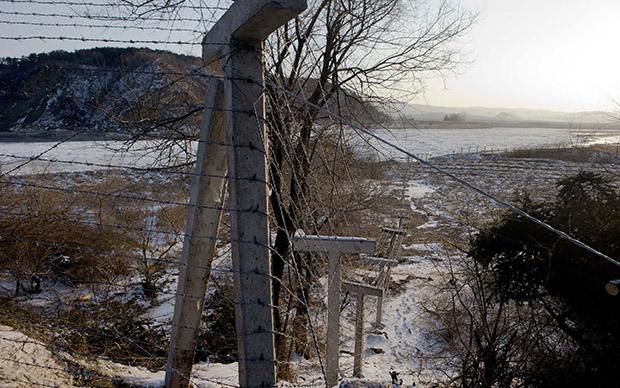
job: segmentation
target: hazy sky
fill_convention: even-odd
[[[620,96],[620,51],[617,46],[620,35],[620,0],[462,0],[463,6],[480,11],[480,19],[463,42],[463,46],[474,62],[461,68],[458,76],[447,78],[445,91],[441,81],[431,82],[426,94],[426,100],[432,105],[483,106],[496,106],[551,109],[560,110],[593,110],[609,108],[612,100]]]
[[[620,51],[617,47],[620,39],[620,0],[461,0],[463,7],[479,11],[479,20],[461,44],[471,62],[459,68],[459,74],[447,78],[445,84],[439,79],[429,81],[425,96],[416,101],[436,105],[535,108],[561,110],[593,110],[610,108],[611,100],[620,97]],[[57,28],[6,25],[0,23],[0,36],[52,35],[165,40],[187,39],[187,34],[159,32],[135,32],[129,35],[121,30],[98,30],[69,27]],[[56,49],[71,49],[94,46],[87,43],[48,41],[30,41],[22,42],[0,41],[0,56],[18,56]],[[49,6],[26,6],[0,2],[0,10],[28,12],[52,12],[70,14],[72,9]],[[102,24],[106,23],[71,19],[22,17],[0,14],[0,20],[22,20],[58,23],[88,22]],[[198,54],[198,47],[159,46],[177,51]],[[187,27],[196,28],[196,22]]]

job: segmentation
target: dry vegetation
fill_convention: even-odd
[[[0,270],[2,274],[2,312],[0,322],[47,341],[55,349],[64,350],[76,355],[104,357],[128,364],[161,368],[166,356],[166,332],[143,315],[156,303],[155,296],[160,292],[176,261],[185,221],[185,212],[182,206],[138,200],[142,197],[153,199],[161,198],[168,202],[180,201],[184,194],[184,183],[158,179],[157,175],[134,175],[115,172],[85,173],[31,176],[26,178],[15,178],[3,183],[0,204],[4,214],[0,223]]]
[[[48,343],[52,348],[83,357],[104,357],[124,364],[142,366],[157,370],[162,368],[166,359],[168,328],[148,317],[148,311],[173,295],[169,285],[175,276],[184,232],[189,179],[184,174],[131,173],[116,170],[81,173],[43,174],[12,178],[2,183],[0,205],[4,213],[0,225],[0,265],[2,292],[0,322]],[[318,150],[308,182],[314,189],[304,206],[313,221],[309,221],[310,230],[324,234],[357,235],[378,238],[383,225],[393,226],[398,215],[410,215],[399,185],[394,185],[386,175],[391,165],[367,159],[351,163],[356,158],[344,148],[335,153],[332,145]],[[308,330],[309,316],[315,317],[324,313],[323,292],[316,281],[326,274],[323,261],[315,257],[307,260],[291,262],[284,279],[288,291],[282,294],[282,313],[287,353],[296,352],[309,358],[316,357],[317,350]],[[230,272],[216,271],[212,274],[195,361],[232,362],[236,357],[236,340],[234,336],[234,300]],[[224,245],[228,237],[228,218],[225,214],[221,236]],[[314,327],[318,341],[323,340],[322,328]],[[380,247],[385,250],[388,242],[381,240]],[[299,270],[304,278],[293,274]]]
[[[503,156],[511,158],[519,158],[552,159],[577,163],[595,163],[620,164],[620,150],[619,145],[615,144],[611,145],[602,145],[581,146],[577,145],[572,147],[542,148],[532,148],[515,150],[504,153]]]
[[[41,175],[8,179],[1,187],[0,208],[5,212],[0,223],[0,264],[2,292],[0,322],[47,343],[53,349],[84,358],[103,357],[126,364],[161,370],[166,360],[168,328],[146,314],[175,292],[168,287],[176,272],[184,231],[189,180],[185,175],[157,173],[98,172]],[[553,317],[544,314],[544,308],[517,302],[485,283],[495,275],[490,269],[463,256],[470,251],[469,238],[476,235],[472,230],[483,228],[492,212],[481,215],[479,198],[464,199],[456,187],[447,187],[411,204],[407,185],[414,179],[436,179],[397,164],[356,157],[350,150],[326,140],[317,147],[307,185],[312,188],[301,207],[307,233],[363,236],[378,239],[378,254],[386,255],[387,241],[381,233],[381,226],[395,226],[398,217],[405,217],[404,228],[416,231],[405,238],[404,245],[441,242],[446,252],[433,252],[438,266],[445,267],[437,291],[438,297],[427,301],[427,312],[436,325],[435,339],[443,345],[434,368],[457,377],[451,381],[454,386],[477,386],[489,381],[502,385],[525,379],[542,379],[545,369],[559,374],[565,365],[574,365],[576,358],[556,356],[579,348],[569,337],[557,334]],[[323,322],[325,293],[320,281],[326,274],[324,257],[294,255],[286,264],[283,279],[284,291],[280,296],[281,334],[280,360],[289,359],[294,353],[315,361],[325,334]],[[231,362],[236,359],[236,340],[234,336],[234,306],[230,272],[213,271],[199,338],[196,361]],[[411,273],[391,285],[390,297],[404,293],[413,281],[436,283],[430,278],[416,278]],[[359,276],[372,282],[373,274],[353,258],[344,259],[345,273],[356,267]],[[73,368],[85,384],[102,378],[87,368]],[[294,380],[295,370],[282,361],[279,377]],[[224,216],[221,248],[228,239],[228,217]],[[415,229],[433,218],[443,227]],[[421,257],[429,254],[409,247],[404,254]],[[290,170],[283,169],[283,182],[290,182]],[[348,314],[350,298],[344,298],[342,308]],[[277,221],[272,219],[272,229],[277,230]],[[446,362],[446,353],[456,361]],[[547,361],[556,357],[555,366]]]

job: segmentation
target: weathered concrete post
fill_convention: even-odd
[[[227,149],[222,145],[226,140],[226,128],[222,112],[223,104],[223,86],[221,81],[214,79],[210,82],[207,98],[207,108],[204,115],[197,155],[196,169],[192,184],[189,208],[175,306],[166,376],[166,387],[183,387],[188,385],[195,352],[197,330],[201,319],[207,282],[210,275],[210,266],[215,253],[217,237],[224,199],[225,179],[227,172]]]
[[[406,231],[402,229],[403,221],[403,217],[399,217],[398,229],[387,228],[383,228],[383,232],[389,234],[388,258],[391,262],[384,267],[382,266],[377,284],[381,285],[387,293],[389,285],[391,268],[399,259],[402,242],[403,237],[406,235]],[[377,298],[375,325],[375,327],[379,328],[383,326],[382,322],[383,300],[384,295],[383,294]]]
[[[271,304],[271,286],[267,191],[267,146],[264,125],[264,75],[262,45],[268,35],[306,9],[306,0],[237,0],[205,36],[203,43],[203,60],[209,64],[219,65],[217,72],[222,74],[224,79],[224,98],[209,97],[207,105],[223,100],[224,120],[219,131],[214,131],[213,123],[207,119],[200,135],[213,140],[211,146],[218,145],[220,152],[212,151],[208,146],[199,154],[198,167],[206,170],[217,164],[216,173],[225,176],[227,161],[230,179],[231,239],[236,297],[236,326],[239,355],[239,386],[244,387],[268,387],[276,384],[273,320]],[[224,177],[214,183],[202,177],[192,183],[192,201],[198,205],[192,208],[188,220],[188,235],[206,235],[195,231],[207,231],[213,246],[201,250],[190,237],[184,243],[184,260],[175,307],[175,318],[166,377],[167,387],[186,387],[189,382],[195,346],[195,338],[200,320],[209,272],[202,269],[211,265],[223,199]],[[210,193],[217,205],[201,201],[203,193]],[[209,94],[221,93],[220,89],[210,87]]]
[[[363,338],[364,334],[364,328],[363,324],[364,316],[364,303],[365,295],[369,295],[383,298],[384,289],[382,288],[359,283],[346,281],[341,283],[345,292],[346,291],[356,295],[356,313],[355,336],[354,361],[354,377],[362,377],[363,346],[364,342]],[[385,260],[383,259],[375,259],[378,260]],[[371,258],[370,258],[370,260],[376,260]]]
[[[340,254],[337,247],[333,247],[328,253],[328,315],[327,330],[326,353],[326,379],[330,387],[337,385],[339,370],[339,348],[340,326],[341,285],[341,265]]]
[[[328,315],[326,353],[326,380],[328,386],[332,387],[338,383],[339,367],[339,344],[340,322],[341,285],[348,285],[341,282],[341,254],[371,254],[375,252],[377,242],[365,238],[310,235],[306,236],[296,236],[293,240],[294,249],[301,252],[316,252],[328,254]],[[353,283],[348,283],[349,287],[356,287]],[[357,293],[357,288],[351,291]]]
[[[271,279],[269,222],[267,202],[267,144],[264,123],[264,87],[263,42],[272,32],[306,9],[306,0],[237,0],[204,38],[203,55],[205,62],[226,55],[224,62],[226,115],[228,119],[229,169],[232,179],[230,184],[231,238],[235,291],[236,331],[239,355],[239,386],[244,387],[261,387],[276,386],[276,376],[273,322],[273,311],[271,307]]]
[[[357,293],[356,304],[355,346],[354,353],[354,364],[353,377],[362,377],[362,355],[364,344],[364,332],[363,328],[364,316],[364,292]]]
[[[383,293],[382,295],[377,297],[376,311],[375,320],[374,326],[377,328],[383,328],[384,326],[382,322],[383,316],[382,318],[383,308],[383,302],[384,304],[383,297]]]
[[[231,240],[235,294],[236,331],[239,357],[239,383],[241,387],[265,387],[274,386],[276,382],[273,322],[273,312],[271,306],[270,250],[269,225],[266,181],[267,177],[266,160],[267,147],[265,131],[263,125],[263,86],[262,43],[248,43],[232,39],[230,48],[233,53],[227,61],[226,70],[227,75],[234,78],[250,77],[251,81],[243,82],[227,80],[225,90],[227,105],[233,110],[226,113],[230,121],[228,143],[233,145],[230,151],[229,166],[230,174],[233,178],[229,192],[231,209],[239,209],[231,212]]]

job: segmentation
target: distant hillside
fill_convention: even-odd
[[[203,64],[200,58],[180,55],[165,51],[158,51],[142,48],[94,48],[70,53],[59,51],[43,54],[35,54],[22,58],[0,58],[0,132],[35,133],[48,133],[67,130],[94,133],[126,133],[148,130],[149,134],[194,133],[198,125],[203,99],[208,83]],[[342,97],[341,105],[347,115],[361,121],[383,120],[388,117],[373,105],[362,101],[351,92],[342,94],[353,98]],[[311,79],[306,86],[310,89],[315,83]]]
[[[133,123],[142,123],[160,118],[183,114],[200,104],[206,85],[204,77],[196,76],[184,77],[183,73],[198,72],[201,63],[199,58],[184,56],[162,51],[128,48],[97,48],[69,53],[60,51],[43,54],[34,54],[20,59],[6,58],[0,60],[0,131],[36,131],[73,130],[103,132],[117,132],[125,130]]]
[[[511,113],[503,112],[501,112],[494,116],[496,118],[495,119],[503,121],[517,121],[522,120],[520,117],[515,114]]]
[[[542,110],[526,109],[497,108],[475,107],[450,107],[434,106],[419,104],[403,104],[399,114],[408,118],[421,121],[442,121],[446,115],[457,113],[466,118],[466,122],[491,123],[551,123],[562,123],[574,125],[587,125],[594,126],[601,125],[603,126],[616,122],[608,113],[600,111],[574,112],[562,112]]]

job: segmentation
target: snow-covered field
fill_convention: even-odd
[[[443,377],[438,375],[429,361],[438,350],[430,333],[433,323],[425,312],[425,308],[446,281],[443,271],[445,256],[454,253],[446,242],[448,238],[457,238],[464,242],[474,226],[484,222],[495,216],[498,208],[493,203],[445,176],[419,164],[396,166],[392,179],[403,183],[405,197],[409,203],[412,220],[407,225],[409,234],[403,246],[403,261],[392,270],[391,287],[384,304],[383,329],[378,331],[371,329],[376,307],[372,297],[366,304],[367,343],[364,352],[364,376],[368,381],[389,383],[391,369],[399,372],[405,386],[429,387]],[[154,371],[104,360],[84,360],[71,355],[53,354],[44,343],[31,338],[11,327],[0,326],[0,386],[68,386],[75,383],[70,366],[80,364],[110,379],[141,387],[158,387],[163,385],[164,371]],[[620,176],[618,165],[581,164],[547,160],[487,158],[470,156],[465,158],[439,158],[434,161],[437,166],[466,180],[504,200],[510,200],[515,190],[530,190],[535,198],[554,195],[556,180],[584,169],[593,170]],[[487,130],[422,130],[385,132],[383,136],[390,136],[415,153],[450,154],[456,145],[486,144],[488,148],[501,148],[506,140],[508,146],[539,145],[570,141],[571,130],[536,129],[537,133],[521,134],[506,128]],[[63,144],[43,158],[113,164],[147,165],[153,161],[136,155],[123,155],[124,159],[115,159],[112,151],[100,144],[76,142]],[[202,387],[237,386],[237,364],[201,363],[194,367],[193,382]],[[353,366],[353,310],[350,306],[342,312],[341,371],[345,378],[351,378]],[[320,365],[316,359],[306,360],[298,356],[293,361],[294,379],[291,386],[324,386]],[[164,325],[170,324],[173,306],[172,296],[176,290],[176,274],[172,273],[164,294],[146,316]],[[36,155],[49,147],[51,143],[2,143],[0,147],[0,154]],[[51,163],[51,171],[86,170],[101,168],[68,163]],[[230,258],[225,249],[216,262],[219,267],[228,268]],[[41,171],[46,165],[32,163],[22,173]],[[612,141],[606,134],[598,140]],[[80,290],[73,290],[71,296],[80,295]],[[4,167],[10,170],[14,163]]]
[[[51,173],[101,170],[113,166],[152,167],[158,165],[154,154],[146,151],[152,147],[157,147],[158,141],[141,141],[134,145],[128,152],[123,141],[69,141],[67,142],[0,142],[0,164],[5,172],[27,162],[25,166],[18,169],[14,174],[18,175],[47,172]],[[179,164],[186,160],[180,160]]]

